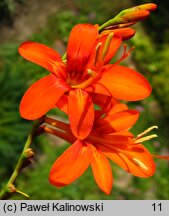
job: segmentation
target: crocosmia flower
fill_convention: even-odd
[[[44,121],[48,124],[43,128],[47,132],[59,136],[73,144],[54,162],[50,172],[49,179],[52,184],[57,187],[65,186],[71,183],[83,174],[88,167],[91,166],[94,177],[97,184],[106,194],[110,194],[113,183],[113,177],[109,160],[111,160],[125,170],[135,176],[146,178],[152,176],[155,171],[155,165],[152,154],[147,150],[145,146],[141,143],[154,137],[157,135],[144,136],[155,127],[152,127],[136,137],[128,131],[136,122],[139,116],[138,110],[129,110],[127,106],[118,102],[114,99],[107,103],[107,98],[103,96],[102,99],[96,96],[97,102],[102,108],[102,112],[99,111],[96,115],[92,129],[89,135],[84,139],[77,139],[71,132],[69,124],[62,123],[48,117]],[[58,128],[62,129],[62,131],[56,129]],[[107,110],[105,112],[104,106]],[[47,125],[52,125],[51,127]]]
[[[101,94],[111,96],[118,99],[133,101],[144,99],[151,94],[151,88],[147,80],[139,73],[127,67],[118,65],[119,61],[113,64],[109,64],[111,59],[115,55],[121,44],[122,40],[120,35],[112,32],[109,34],[100,37],[98,31],[98,26],[89,24],[77,24],[72,30],[69,37],[66,55],[66,59],[62,60],[59,54],[54,50],[45,45],[34,42],[24,42],[19,48],[19,52],[24,58],[37,64],[47,69],[51,74],[44,77],[37,81],[27,90],[22,99],[20,106],[20,113],[23,118],[33,120],[45,115],[50,109],[54,108],[59,100],[62,105],[65,101],[61,99],[64,95],[68,96],[68,114],[72,131],[75,136],[80,139],[86,138],[90,133],[93,126],[94,116],[94,106],[91,93]]]

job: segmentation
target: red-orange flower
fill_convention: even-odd
[[[97,103],[101,106],[102,110],[97,112],[95,119],[93,128],[90,134],[84,140],[77,139],[71,132],[69,125],[46,117],[46,123],[61,129],[62,131],[51,128],[47,126],[43,127],[45,131],[59,136],[72,143],[73,143],[55,162],[52,167],[50,172],[49,179],[52,184],[58,187],[66,186],[71,183],[83,174],[86,169],[91,165],[92,170],[95,180],[98,185],[106,194],[110,194],[113,183],[113,178],[111,168],[108,159],[111,160],[128,172],[136,176],[145,178],[153,175],[155,171],[155,164],[149,151],[140,143],[147,138],[142,138],[142,135],[135,138],[128,130],[134,125],[138,118],[139,114],[136,110],[129,110],[126,105],[120,103],[114,99],[110,100],[110,98],[102,96],[102,99],[96,97]],[[107,108],[106,113],[104,108]]]
[[[66,60],[62,60],[58,53],[45,45],[33,42],[24,42],[19,48],[19,53],[25,58],[45,68],[51,72],[51,74],[34,83],[26,92],[23,97],[20,106],[20,113],[22,117],[31,120],[36,119],[46,114],[50,109],[54,108],[60,98],[62,103],[64,103],[63,95],[68,95],[68,114],[72,131],[75,136],[80,139],[83,139],[88,136],[92,128],[94,119],[94,108],[92,99],[90,95],[91,93],[96,93],[113,96],[118,99],[133,101],[143,99],[151,94],[151,88],[147,80],[139,73],[129,68],[116,64],[109,64],[110,61],[120,47],[122,40],[120,36],[112,33],[98,38],[98,27],[88,24],[78,24],[71,30],[66,53]]]

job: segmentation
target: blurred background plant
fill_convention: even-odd
[[[47,44],[57,50],[62,54],[65,52],[65,48],[70,30],[77,23],[102,23],[112,17],[125,8],[148,2],[143,0],[120,1],[116,0],[107,0],[103,1],[97,0],[65,0],[61,1],[49,0],[34,1],[32,0],[0,0],[0,26],[1,30],[0,45],[0,151],[0,190],[11,174],[20,154],[31,126],[31,122],[21,119],[18,112],[18,108],[22,95],[30,84],[47,73],[44,69],[24,60],[18,55],[17,50],[20,43],[27,40],[31,40]],[[156,160],[157,164],[157,172],[153,177],[146,179],[136,178],[127,173],[112,163],[112,168],[114,175],[114,186],[111,196],[106,196],[100,191],[93,180],[90,169],[85,174],[72,184],[64,188],[59,189],[50,185],[48,181],[48,174],[51,166],[55,159],[69,146],[62,140],[52,136],[43,135],[37,138],[32,146],[36,153],[34,163],[28,168],[24,169],[22,173],[18,178],[16,183],[19,188],[29,194],[32,199],[169,199],[169,164],[165,161]],[[140,118],[133,130],[133,134],[138,134],[150,126],[154,125],[158,125],[159,129],[157,133],[159,137],[151,142],[145,144],[152,152],[165,155],[169,154],[168,150],[169,146],[169,127],[168,123],[169,117],[169,63],[168,59],[169,53],[169,37],[168,14],[167,9],[169,5],[169,1],[152,1],[158,4],[158,10],[152,13],[148,19],[136,25],[137,33],[133,39],[126,43],[130,46],[135,46],[136,48],[128,59],[122,63],[135,68],[146,76],[152,85],[153,91],[152,96],[141,102],[127,104],[133,108],[140,110],[141,114]],[[50,113],[56,115],[62,118],[66,116],[58,110],[55,110]],[[23,197],[16,195],[11,199],[22,199]]]
[[[15,15],[17,11],[17,7],[18,9],[19,5],[22,5],[27,1],[23,0],[1,0],[0,3],[0,23],[4,22],[6,24],[12,26],[15,16]]]

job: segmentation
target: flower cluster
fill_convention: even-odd
[[[23,118],[30,120],[35,120],[45,115],[43,129],[46,132],[51,133],[68,141],[72,144],[54,163],[50,172],[49,179],[52,184],[58,187],[64,186],[69,184],[82,175],[89,165],[91,166],[95,180],[99,187],[107,194],[110,194],[113,182],[113,178],[110,165],[108,159],[112,160],[128,172],[140,177],[148,177],[154,174],[155,166],[151,153],[140,143],[157,135],[143,136],[153,128],[151,128],[135,138],[129,130],[136,122],[139,116],[138,111],[130,109],[118,100],[133,101],[141,100],[151,95],[151,86],[145,77],[136,71],[125,66],[118,65],[122,60],[128,56],[131,50],[127,51],[124,45],[124,52],[121,58],[114,63],[110,63],[124,41],[134,36],[135,32],[133,29],[128,27],[140,20],[147,17],[152,10],[156,9],[156,5],[150,3],[125,10],[111,20],[101,26],[88,24],[79,24],[72,28],[69,38],[66,53],[63,58],[54,50],[42,44],[34,42],[25,42],[20,45],[19,52],[22,57],[43,67],[48,70],[51,74],[44,77],[36,82],[27,90],[22,99],[20,105],[20,113]],[[48,111],[55,108],[59,108],[67,114],[69,119],[69,124],[45,116]],[[96,105],[99,109],[95,109]]]

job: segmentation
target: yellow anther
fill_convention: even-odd
[[[96,53],[94,65],[96,65],[96,64],[98,61],[101,51],[102,42],[99,42],[96,47]]]
[[[102,53],[101,60],[105,60],[104,59],[108,52],[110,45],[111,42],[114,35],[113,31],[112,33],[109,34],[104,45],[104,47]]]
[[[88,74],[92,77],[95,78],[97,74],[96,73],[96,72],[91,69],[87,69]]]
[[[95,50],[96,48],[96,52],[97,54],[98,50],[102,44],[102,42],[99,42],[96,47]]]
[[[136,144],[144,142],[150,140],[150,139],[158,137],[156,134],[154,134],[144,137],[142,137],[138,139],[137,139],[133,142]]]
[[[158,126],[153,126],[147,129],[143,132],[138,135],[137,134],[137,138],[139,138],[145,135],[154,129],[158,129]]]
[[[143,169],[147,171],[149,168],[138,159],[136,158],[132,158],[133,161],[139,166]]]

